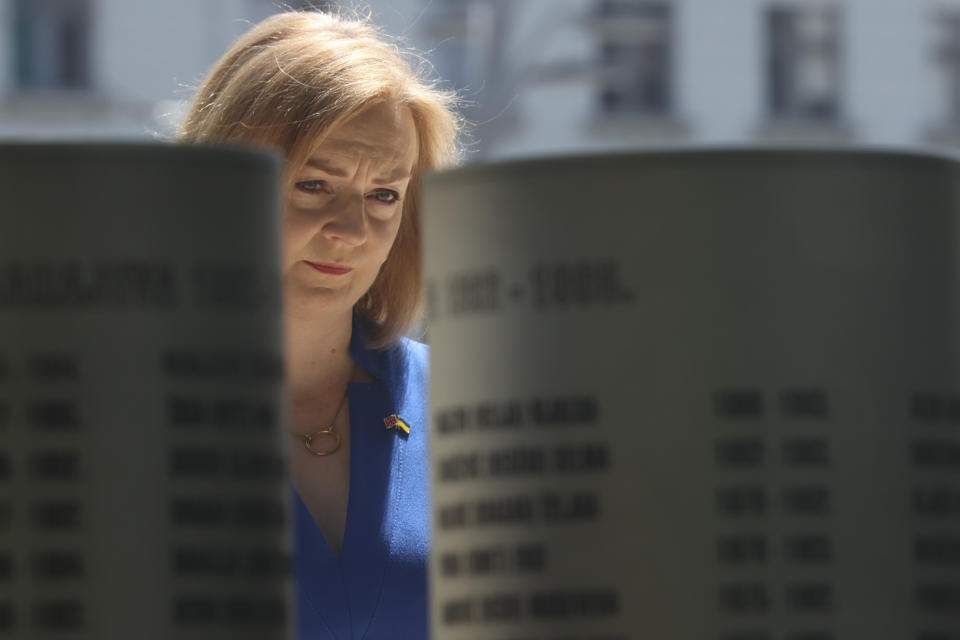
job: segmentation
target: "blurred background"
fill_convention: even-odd
[[[368,9],[377,23],[423,53],[446,85],[461,92],[466,117],[474,123],[466,162],[512,157],[615,149],[681,146],[792,144],[871,146],[932,149],[953,154],[960,149],[960,0],[373,0],[341,4]],[[0,139],[88,139],[141,140],[170,136],[202,76],[239,35],[265,16],[287,9],[328,9],[342,3],[312,0],[0,0]]]

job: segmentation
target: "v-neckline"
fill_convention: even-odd
[[[398,438],[384,437],[383,418],[397,410],[391,406],[390,395],[381,380],[350,384],[348,390],[351,429],[350,466],[350,484],[343,544],[339,555],[335,554],[301,498],[295,491],[299,581],[305,599],[319,615],[335,638],[362,638],[374,616],[381,597],[383,583],[390,557],[390,536],[385,526],[392,518],[388,511],[397,504],[396,485],[392,480],[400,447]],[[329,616],[329,611],[346,611],[347,615]],[[336,575],[339,579],[331,580],[329,575]]]

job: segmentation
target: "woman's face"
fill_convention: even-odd
[[[417,154],[418,141],[414,121],[408,108],[382,104],[367,110],[333,130],[313,152],[297,175],[286,201],[284,243],[284,281],[287,311],[291,316],[307,318],[348,312],[372,285],[395,240],[401,220],[403,206]]]

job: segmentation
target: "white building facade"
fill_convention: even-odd
[[[0,86],[0,138],[137,140],[170,134],[184,106],[207,70],[250,25],[276,11],[279,3],[269,0],[0,0],[0,44]],[[286,0],[286,5],[297,7],[307,3]]]
[[[367,4],[376,21],[425,52],[442,76],[465,96],[465,111],[475,124],[469,160],[545,154],[685,145],[728,145],[794,143],[956,148],[960,141],[960,0],[370,0]],[[0,83],[0,138],[71,138],[138,139],[169,135],[204,73],[249,25],[277,10],[310,6],[307,0],[0,0]]]
[[[481,158],[677,145],[729,145],[791,143],[955,148],[960,130],[960,4],[955,0],[527,0],[512,2],[501,0],[438,0],[431,4],[438,16],[432,38],[442,39],[443,28],[459,10],[467,35],[450,59],[465,61],[454,75],[483,106],[478,112],[478,148]],[[489,34],[492,23],[506,28],[493,39]],[[452,43],[458,28],[447,26]]]

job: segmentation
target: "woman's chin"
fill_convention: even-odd
[[[305,289],[299,287],[296,291],[286,291],[285,303],[286,313],[292,317],[303,318],[324,318],[352,312],[352,308],[359,298],[348,289],[313,288]]]

